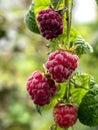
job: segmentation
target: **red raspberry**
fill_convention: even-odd
[[[27,90],[31,97],[34,102],[34,104],[41,106],[46,105],[44,104],[49,104],[51,99],[55,94],[57,90],[57,87],[52,79],[44,77],[40,72],[36,71],[36,73],[35,71],[29,79],[28,79],[27,83],[26,87],[27,85]]]
[[[58,37],[58,35],[62,34],[63,32],[63,23],[62,18],[58,12],[56,12],[50,8],[49,9],[43,10],[42,10],[39,12],[37,20],[38,22],[41,34],[41,35],[47,39],[50,39]]]
[[[78,64],[78,56],[76,55],[70,54],[67,52],[63,50],[58,50],[54,52],[49,55],[49,58],[47,62],[46,63],[46,67],[51,75],[52,75],[52,77],[56,82],[61,83],[68,79],[71,75],[73,71],[77,68]]]
[[[54,119],[57,125],[62,128],[67,128],[74,125],[76,123],[77,119],[77,110],[78,110],[76,106],[72,105],[74,106],[70,105],[66,105],[62,103],[57,103],[55,107],[54,106],[53,116],[54,114]]]

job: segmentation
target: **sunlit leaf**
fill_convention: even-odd
[[[49,8],[50,2],[50,0],[35,0],[34,5],[35,5],[34,8],[35,14],[38,15],[38,12],[41,10]]]
[[[94,78],[88,74],[82,73],[78,73],[72,77],[72,96],[74,101],[78,103],[80,103],[82,98],[88,90],[94,86],[95,82]]]

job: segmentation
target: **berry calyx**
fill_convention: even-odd
[[[78,109],[77,108],[74,104],[72,105],[65,105],[64,103],[60,102],[56,104],[53,111],[54,120],[57,125],[62,128],[67,128],[74,125],[76,123],[77,119],[77,113]]]
[[[63,50],[56,50],[56,51],[50,54],[47,62],[46,63],[46,67],[54,80],[59,83],[61,83],[68,79],[72,74],[73,70],[74,72],[78,65],[78,56],[73,54],[71,54]]]
[[[33,99],[34,104],[41,106],[46,105],[44,104],[49,104],[51,100],[51,99],[55,94],[58,88],[55,84],[55,83],[52,79],[44,77],[40,72],[36,71],[37,72],[34,72],[28,80],[26,85],[27,89],[28,92],[31,97],[32,101]]]
[[[50,39],[58,37],[58,35],[62,34],[63,32],[63,22],[62,18],[59,13],[50,8],[49,9],[43,10],[42,10],[39,12],[37,20],[38,22],[41,35],[47,39]]]

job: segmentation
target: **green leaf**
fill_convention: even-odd
[[[86,42],[85,41],[83,38],[79,37],[77,37],[74,42],[75,43],[73,43],[76,48],[76,52],[78,56],[79,54],[81,56],[83,54],[92,53],[93,51],[93,47],[92,49],[91,45]]]
[[[50,2],[50,0],[35,0],[34,5],[35,5],[34,8],[35,15],[37,16],[39,11],[42,10],[49,8]]]
[[[40,34],[37,24],[34,12],[34,4],[32,4],[29,9],[25,17],[25,22],[27,26],[32,32]]]
[[[84,125],[91,126],[97,126],[98,124],[98,85],[95,85],[97,86],[93,88],[88,91],[84,96],[81,103],[80,103],[78,111],[78,115],[80,122],[84,124]]]
[[[81,100],[85,94],[89,89],[94,87],[95,83],[95,81],[93,77],[88,74],[84,73],[76,73],[78,74],[74,74],[71,80],[72,84],[71,83],[72,87],[72,91],[71,89],[72,93],[72,96],[74,101],[80,104]]]
[[[42,115],[41,108],[40,106],[36,105],[36,109],[39,114]]]

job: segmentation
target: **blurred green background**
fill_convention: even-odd
[[[30,99],[26,91],[26,82],[27,78],[31,75],[34,70],[38,69],[38,70],[42,68],[42,64],[46,61],[48,49],[46,48],[47,41],[40,36],[36,34],[30,32],[24,23],[24,16],[31,2],[31,0],[0,0],[0,130],[49,130],[49,126],[52,124],[53,120],[52,113],[52,109],[49,109],[43,110],[42,116],[41,116],[36,112],[35,107],[33,103]],[[94,53],[93,54],[85,55],[80,59],[79,67],[81,71],[86,72],[92,75],[93,75],[97,82],[98,84],[98,19],[98,15],[96,15],[96,19],[92,22],[84,23],[73,22],[73,26],[81,33],[84,38],[88,42],[92,45],[94,49]],[[78,122],[75,126],[75,130],[98,130],[98,128],[93,128],[87,127],[83,125]],[[96,6],[96,14],[97,14],[98,10]]]

